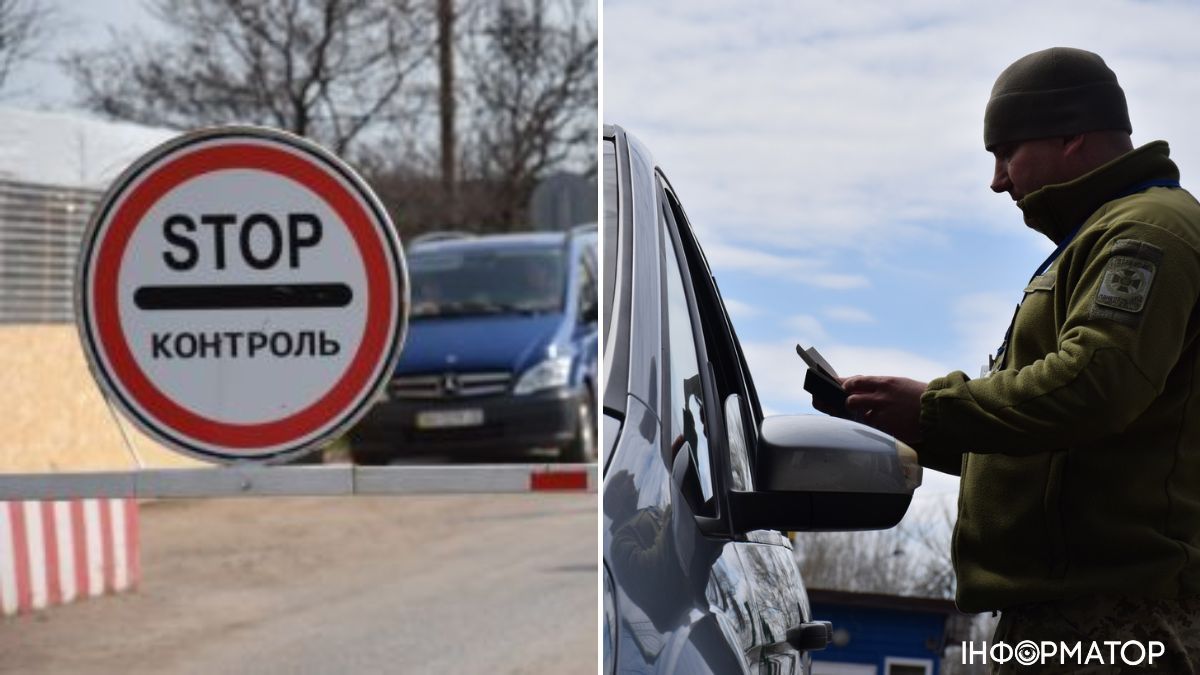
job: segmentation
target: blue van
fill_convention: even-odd
[[[446,233],[416,239],[405,248],[411,289],[410,319],[405,345],[393,377],[379,401],[349,434],[352,459],[359,464],[381,464],[406,454],[513,454],[535,448],[555,448],[563,461],[590,462],[596,458],[596,387],[598,295],[596,227],[588,224],[567,232],[545,232],[480,236]]]

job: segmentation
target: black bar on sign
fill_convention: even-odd
[[[337,283],[320,284],[211,285],[188,285],[144,286],[135,290],[134,301],[137,307],[144,310],[207,310],[230,309],[320,308],[343,307],[350,303],[353,293],[348,285]]]

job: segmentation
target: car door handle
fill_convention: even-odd
[[[787,632],[786,641],[798,651],[804,652],[809,651],[823,650],[829,645],[832,639],[832,624],[828,621],[816,621],[803,623]]]

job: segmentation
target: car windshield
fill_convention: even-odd
[[[491,314],[535,314],[561,311],[565,295],[565,270],[562,249],[544,247],[520,249],[411,252],[408,261],[412,292],[411,318]]]

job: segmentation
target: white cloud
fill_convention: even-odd
[[[809,408],[811,396],[803,390],[803,383],[806,367],[802,360],[796,355],[794,343],[777,342],[773,343],[751,342],[743,341],[742,346],[757,393],[765,408],[769,407],[773,410],[790,413]]]
[[[922,485],[917,495],[924,498],[930,503],[940,504],[937,500],[944,499],[946,495],[956,496],[958,492],[959,477],[950,475],[936,471],[926,469],[923,473]]]
[[[1200,41],[1194,40],[1200,5],[1176,2],[1147,3],[1130,0],[1097,0],[1085,6],[1017,1],[989,7],[939,0],[916,3],[757,3],[753,12],[736,2],[605,2],[605,120],[624,125],[653,149],[693,217],[728,242],[804,250],[846,249],[868,254],[886,252],[898,243],[937,242],[950,230],[1002,231],[1012,225],[1012,206],[987,190],[992,164],[981,143],[981,114],[995,76],[1017,56],[1056,44],[1085,47],[1101,53],[1119,75],[1128,92],[1137,141],[1167,134],[1184,166],[1200,166],[1200,133],[1187,115],[1200,101],[1200,78],[1179,77],[1200,67]]]
[[[978,368],[987,363],[987,357],[994,354],[1002,341],[1021,295],[1020,289],[1007,292],[984,292],[968,294],[954,300],[952,325],[961,346],[957,362],[964,368],[966,364],[975,364],[975,368],[965,371],[971,377],[978,375]]]
[[[945,375],[953,369],[945,363],[929,358],[905,349],[881,347],[869,347],[833,344],[819,347],[821,352],[842,377],[857,374],[892,375],[926,381]]]
[[[824,308],[823,314],[831,320],[848,323],[869,324],[875,322],[875,318],[869,313],[857,307],[849,306],[835,306]]]
[[[777,408],[793,408],[793,411],[810,410],[811,396],[802,389],[806,366],[795,352],[795,341],[764,342],[743,340],[742,345],[759,397],[765,403],[769,401]],[[902,349],[869,347],[831,343],[822,343],[815,346],[842,377],[858,374],[895,375],[926,381],[944,375],[952,370],[945,364]],[[792,317],[801,324],[812,317]]]
[[[725,296],[722,299],[726,309],[730,316],[735,319],[742,318],[748,318],[761,315],[763,311],[759,307]]]
[[[952,528],[957,516],[957,502],[959,491],[959,478],[927,469],[923,473],[923,484],[916,490],[908,510],[898,527],[912,532],[916,531],[944,542],[946,552],[949,552]]]
[[[828,342],[829,335],[820,320],[810,315],[793,315],[784,320],[785,330],[791,331],[789,336],[799,343],[809,346]]]
[[[707,258],[715,268],[732,271],[739,271],[822,288],[841,290],[870,286],[869,280],[863,275],[842,273],[828,270],[831,261],[808,257],[782,255],[744,247],[733,246],[716,242],[705,241],[703,245]]]

